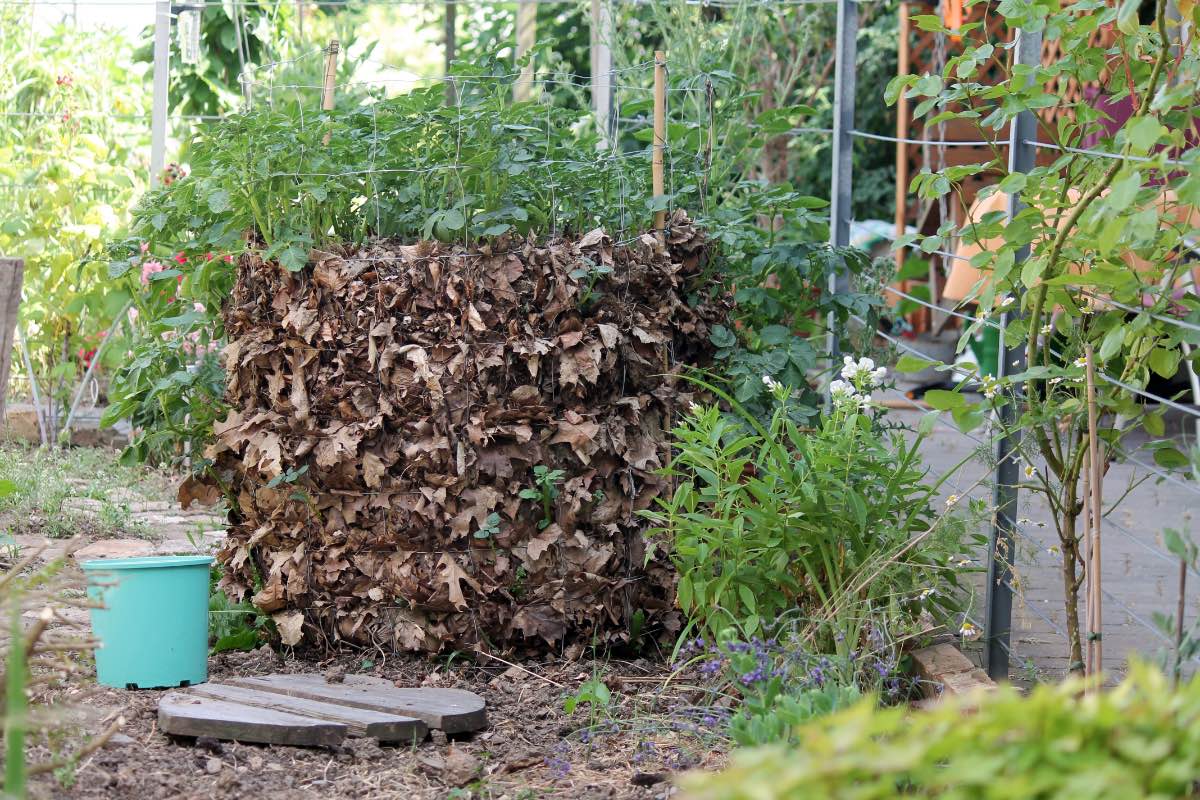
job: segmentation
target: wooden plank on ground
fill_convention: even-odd
[[[313,700],[414,717],[426,723],[429,727],[449,734],[475,731],[486,727],[486,704],[480,696],[466,690],[430,688],[398,688],[388,680],[366,676],[346,675],[344,682],[330,683],[320,674],[291,674],[229,679],[229,684]]]
[[[257,708],[182,692],[170,692],[160,700],[158,708],[158,726],[165,733],[182,736],[207,736],[219,739],[292,746],[331,746],[340,744],[349,732],[344,724],[268,709]]]
[[[192,688],[188,693],[218,700],[263,709],[268,709],[346,725],[348,736],[373,736],[383,742],[410,742],[423,740],[429,731],[426,724],[416,718],[295,697],[232,685],[214,684],[201,684]]]

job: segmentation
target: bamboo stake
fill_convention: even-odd
[[[1101,531],[1102,487],[1104,458],[1098,438],[1098,413],[1095,388],[1095,369],[1093,348],[1089,343],[1085,348],[1087,383],[1088,425],[1089,443],[1088,448],[1091,489],[1089,497],[1091,504],[1091,529],[1092,541],[1088,566],[1092,596],[1092,629],[1090,639],[1094,645],[1093,673],[1097,674],[1103,670],[1103,639]]]
[[[1090,500],[1091,488],[1091,449],[1084,451],[1083,480],[1083,507],[1082,520],[1083,526],[1082,551],[1086,577],[1084,615],[1085,613],[1086,645],[1084,656],[1084,676],[1095,675],[1096,668],[1094,631],[1095,633],[1095,581],[1093,573],[1092,534],[1092,520]]]
[[[527,56],[536,44],[537,14],[537,0],[519,0],[516,12],[516,59],[518,63]],[[514,100],[519,102],[531,99],[534,78],[534,66],[531,59],[527,64],[523,65],[514,86]]]
[[[334,110],[334,101],[336,74],[336,65],[339,48],[338,40],[332,39],[327,50],[324,78],[324,86],[322,94],[322,109],[327,112]],[[323,138],[323,145],[328,146],[331,136],[331,131],[327,131]]]
[[[663,158],[665,146],[666,57],[664,51],[654,51],[654,111],[652,165],[652,191],[656,198],[665,194],[664,177],[664,163]],[[654,218],[654,226],[660,242],[665,242],[664,232],[666,215],[665,211],[656,211]]]

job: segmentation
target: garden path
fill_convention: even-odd
[[[1161,480],[1139,465],[1127,461],[1112,464],[1105,481],[1105,509],[1133,484],[1131,491],[1105,519],[1102,534],[1105,668],[1119,675],[1132,655],[1158,660],[1168,651],[1168,639],[1154,626],[1154,613],[1174,616],[1178,599],[1178,561],[1166,552],[1162,531],[1169,526],[1195,536],[1192,510],[1198,506],[1196,490],[1190,485]],[[1069,665],[1064,629],[1063,588],[1057,553],[1057,539],[1046,502],[1041,496],[1023,492],[1019,499],[1020,534],[1015,562],[1019,593],[1014,599],[1010,668],[1012,679],[1020,683],[1062,677]],[[989,475],[995,455],[948,424],[937,424],[922,451],[931,476],[942,476],[968,455],[979,453],[947,480],[942,492],[943,501],[950,495],[991,499],[992,484]],[[1189,623],[1200,617],[1200,575],[1188,575],[1185,618]],[[977,621],[984,620],[984,572],[973,580],[977,593],[970,616]],[[915,428],[923,412],[909,407],[892,410],[893,419]],[[981,568],[986,566],[986,551],[969,554]],[[897,392],[889,397],[889,406],[906,403]],[[1125,438],[1125,446],[1132,450],[1140,443],[1133,435]],[[1168,420],[1168,430],[1180,431],[1180,420]],[[1153,462],[1144,451],[1135,457],[1148,464]],[[986,440],[985,431],[975,431],[980,439]]]

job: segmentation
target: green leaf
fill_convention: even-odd
[[[1169,446],[1155,448],[1154,455],[1154,460],[1156,464],[1168,469],[1178,469],[1191,465],[1188,457],[1176,448]]]
[[[749,586],[740,583],[738,590],[739,597],[751,614],[757,613],[757,603],[754,595]]]
[[[942,362],[905,354],[896,363],[894,370],[901,373],[914,373],[919,372],[931,366],[943,366]]]
[[[217,190],[210,194],[207,199],[207,203],[210,211],[215,214],[221,214],[227,211],[231,208],[229,191],[224,190]]]
[[[967,405],[967,400],[962,394],[952,391],[935,389],[927,391],[924,396],[925,402],[933,408],[941,411],[945,411],[965,408]]]
[[[281,251],[277,257],[280,264],[282,266],[290,272],[296,272],[302,270],[307,264],[308,258],[308,254],[307,250],[296,245],[290,245]]]
[[[1178,370],[1181,354],[1180,350],[1157,347],[1149,355],[1149,364],[1152,370],[1163,378],[1172,378]]]
[[[210,652],[214,654],[229,651],[252,651],[259,645],[259,637],[257,631],[248,627],[235,633],[226,635],[218,639],[213,645]]]

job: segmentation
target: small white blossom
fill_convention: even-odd
[[[978,638],[981,634],[980,629],[970,621],[964,621],[961,626],[958,634],[968,641],[972,641]]]
[[[923,601],[927,599],[935,593],[935,589],[931,587],[927,587],[922,590],[919,594],[919,599]]]
[[[856,392],[854,387],[845,381],[841,380],[833,380],[829,386],[829,390],[832,397],[836,400],[842,399],[843,400],[854,396]]]
[[[775,391],[781,388],[781,384],[769,375],[764,374],[762,377],[763,384],[771,391]]]
[[[874,387],[881,385],[887,374],[887,367],[879,367],[869,374]]]
[[[1015,298],[1010,295],[1006,295],[996,298],[995,307],[1002,310],[1011,307],[1015,301]]]
[[[698,404],[693,401],[689,403],[689,411],[694,414],[698,414],[702,412],[703,408]]]
[[[1086,367],[1087,363],[1086,357],[1080,357],[1075,359],[1073,363],[1077,367]]]
[[[1060,553],[1060,548],[1057,546],[1051,546],[1047,548],[1047,553],[1052,556],[1058,556]]]
[[[946,498],[945,504],[947,508],[951,508],[957,504],[960,498],[957,494],[951,494]]]
[[[1027,478],[1033,478],[1036,473],[1036,469],[1031,465],[1026,465],[1024,468],[1024,473]]]
[[[964,568],[971,565],[972,563],[971,559],[964,557],[960,557],[953,562],[956,566],[960,568]]]
[[[1043,336],[1049,336],[1052,332],[1053,328],[1051,324],[1046,324],[1041,327],[1040,331]]]

